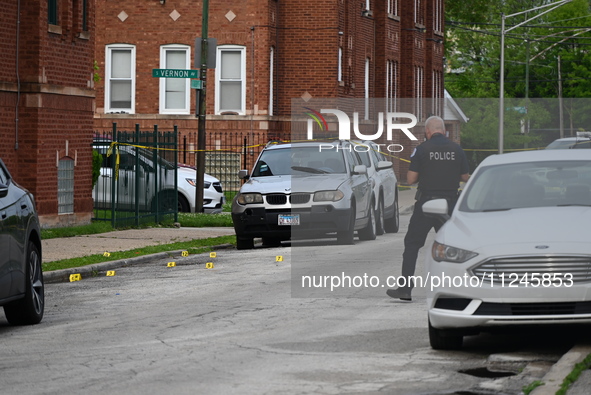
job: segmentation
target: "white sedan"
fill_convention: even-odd
[[[591,222],[591,150],[543,150],[539,151],[494,155],[484,160],[475,171],[465,188],[451,216],[447,218],[447,201],[434,199],[422,205],[425,214],[437,216],[446,222],[436,235],[432,250],[426,259],[426,273],[424,285],[427,290],[430,345],[436,349],[456,349],[461,347],[464,336],[497,326],[591,323],[591,249],[589,226]]]

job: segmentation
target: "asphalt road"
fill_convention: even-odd
[[[541,377],[573,343],[571,338],[544,332],[480,336],[468,340],[465,350],[457,352],[436,352],[429,347],[424,294],[419,289],[412,304],[386,298],[384,287],[351,287],[332,294],[324,288],[301,289],[301,276],[344,272],[348,275],[365,272],[381,279],[399,272],[399,257],[402,251],[402,240],[409,217],[403,216],[401,233],[386,235],[370,242],[357,242],[355,246],[339,246],[329,241],[294,243],[295,248],[259,248],[251,251],[219,250],[215,259],[206,254],[174,258],[175,266],[170,266],[171,259],[159,259],[140,265],[116,269],[114,276],[83,277],[81,281],[47,284],[47,311],[41,325],[29,327],[11,327],[0,317],[0,389],[7,394],[320,394],[414,394],[419,395],[518,394],[523,386]],[[503,370],[506,377],[492,376],[493,371]]]

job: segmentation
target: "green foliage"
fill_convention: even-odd
[[[95,83],[97,83],[101,81],[101,78],[99,73],[98,72],[100,69],[98,65],[98,62],[95,60],[93,64],[94,73],[93,74],[93,79]]]
[[[101,154],[96,150],[93,150],[92,172],[92,187],[93,189],[100,176],[100,170],[102,163],[103,158]]]
[[[523,386],[522,391],[524,395],[528,395],[536,388],[542,385],[544,385],[544,383],[538,380],[537,380],[524,387]]]
[[[591,367],[591,353],[581,362],[577,363],[569,375],[564,379],[560,389],[556,393],[556,395],[566,395],[569,389],[576,381],[583,372]]]

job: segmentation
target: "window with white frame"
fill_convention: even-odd
[[[414,70],[415,76],[415,115],[419,121],[423,119],[423,95],[424,73],[423,68],[419,66],[415,66]]]
[[[434,8],[434,24],[433,29],[435,32],[442,33],[443,31],[443,0],[435,0]]]
[[[269,108],[268,113],[271,117],[272,116],[274,111],[274,75],[274,60],[275,62],[274,53],[274,47],[271,47],[270,50],[269,74]]]
[[[398,16],[398,0],[387,0],[387,13],[390,15]]]
[[[160,89],[159,100],[160,114],[190,114],[190,79],[186,78],[159,78]],[[185,45],[163,45],[160,51],[160,68],[165,69],[190,69],[190,47]]]
[[[59,160],[58,165],[58,214],[69,214],[74,212],[74,161],[70,158],[66,157]]]
[[[338,64],[337,77],[337,81],[342,81],[342,65],[343,51],[341,47],[339,47],[338,52]]]
[[[364,83],[365,87],[364,88],[365,110],[365,114],[364,119],[367,120],[369,119],[369,108],[370,86],[370,59],[366,57],[365,66],[365,74]]]
[[[443,84],[442,72],[438,70],[433,70],[433,81],[432,98],[433,96],[432,113],[435,115],[441,115],[442,109]]]
[[[365,10],[369,10],[367,11],[371,10],[371,7],[370,0],[365,0]]]
[[[117,44],[115,45],[106,45],[105,109],[105,113],[135,113],[135,46],[126,44]]]
[[[422,6],[422,1],[420,0],[414,0],[414,20],[415,24],[419,24],[423,25],[424,23],[423,13]]]
[[[390,60],[388,60],[386,64],[386,112],[396,112],[397,104],[397,97],[398,95],[397,90],[398,68],[398,62]]]
[[[218,66],[216,70],[215,114],[234,113],[241,115],[245,115],[246,97],[246,83],[245,72],[246,70],[245,47],[241,46],[218,46],[217,51]]]

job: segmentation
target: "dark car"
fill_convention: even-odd
[[[16,325],[38,324],[42,319],[45,305],[42,266],[40,227],[33,196],[13,180],[3,161],[0,158],[0,303],[4,308],[6,318],[10,324]]]

